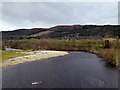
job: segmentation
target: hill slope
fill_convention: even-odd
[[[62,38],[67,39],[73,39],[88,38],[101,38],[106,36],[111,37],[115,37],[120,36],[119,34],[120,32],[120,25],[106,25],[102,26],[92,25],[70,25],[72,26],[68,25],[60,25],[62,26],[57,26],[46,29],[44,28],[40,28],[26,29],[22,29],[11,31],[2,31],[2,33],[3,39],[7,40],[16,39],[23,39],[38,38],[38,39],[43,38],[49,38],[62,39],[60,38],[64,39]]]

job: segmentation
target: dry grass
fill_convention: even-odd
[[[118,54],[118,49],[120,45],[118,45],[119,41],[118,43],[119,40],[115,39],[110,39],[109,42],[110,46],[107,50],[107,48],[105,48],[105,41],[103,40],[88,39],[74,40],[66,40],[50,39],[31,39],[27,40],[28,39],[24,40],[18,40],[8,41],[7,44],[9,46],[12,48],[24,49],[39,50],[60,50],[58,51],[65,50],[79,50],[91,52],[96,54],[101,57],[102,57],[106,60],[112,64],[116,65],[120,65],[120,63],[118,63],[118,57],[116,56],[118,56],[117,52]],[[120,57],[120,54],[119,55]]]

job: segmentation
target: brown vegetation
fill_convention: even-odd
[[[91,40],[89,39],[73,40],[66,40],[50,39],[26,39],[24,40],[11,40],[3,43],[3,45],[7,45],[7,47],[9,47],[19,49],[23,49],[28,50],[26,49],[37,50],[62,50],[66,51],[64,50],[70,51],[75,50],[80,51],[78,50],[82,51],[86,51],[94,53],[101,57],[102,57],[106,60],[112,64],[116,65],[120,65],[120,64],[118,60],[118,49],[120,46],[119,44],[118,46],[118,41],[117,39],[111,40],[109,40],[109,47],[106,47],[106,44],[104,40],[93,40],[95,39]]]

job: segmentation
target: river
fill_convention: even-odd
[[[29,62],[22,64],[8,67],[2,70],[3,88],[117,88],[118,86],[118,70],[114,67],[110,65],[110,64],[106,62],[101,58],[97,56],[94,54],[86,52],[69,52],[70,54],[68,55],[57,57],[41,60],[30,62]]]

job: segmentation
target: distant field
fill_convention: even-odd
[[[109,41],[118,40],[115,38],[105,38],[102,40],[111,40]]]
[[[18,53],[7,51],[2,51],[2,60],[6,60],[12,58],[21,56],[25,56],[29,54],[22,53]]]

